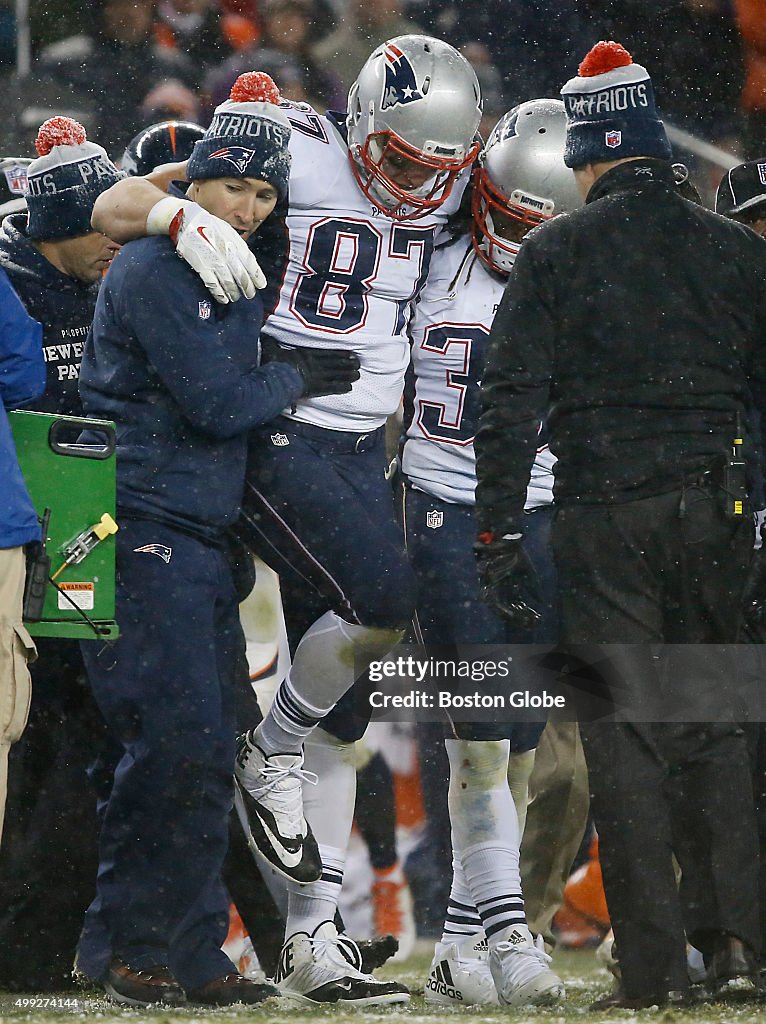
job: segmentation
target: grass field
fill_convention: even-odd
[[[319,1021],[355,1021],[364,1024],[381,1019],[392,1023],[400,1019],[408,1024],[427,1024],[447,1019],[464,1024],[482,1024],[505,1019],[520,1024],[565,1024],[592,1021],[597,1024],[613,1021],[623,1024],[633,1020],[646,1021],[650,1024],[703,1024],[764,1024],[766,1020],[766,1002],[760,1004],[744,993],[729,1005],[711,1002],[690,1010],[678,1011],[651,1009],[639,1013],[628,1011],[588,1012],[588,1004],[609,990],[611,981],[605,970],[596,965],[592,951],[564,952],[554,955],[555,966],[567,985],[567,1002],[556,1008],[517,1011],[506,1008],[486,1008],[447,1010],[427,1007],[423,999],[423,985],[431,957],[430,948],[421,942],[419,952],[404,964],[381,969],[377,975],[405,982],[414,994],[410,1006],[388,1010],[358,1010],[333,1007],[310,1009],[279,999],[251,1008],[204,1010],[198,1007],[181,1010],[154,1011],[121,1009],[92,994],[65,993],[56,998],[78,1001],[68,1009],[23,1005],[35,994],[0,994],[0,1021],[27,1021],[33,1024],[72,1024],[73,1019],[86,1019],[99,1022],[122,1021],[158,1021],[188,1024],[203,1020],[250,1022],[254,1024],[315,1024]],[[52,998],[48,994],[37,999]]]

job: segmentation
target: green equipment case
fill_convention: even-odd
[[[37,601],[25,601],[25,624],[32,636],[106,640],[115,638],[118,632],[115,620],[115,524],[116,476],[115,431],[112,422],[16,410],[8,415],[21,469],[37,514],[44,526],[43,557],[34,564],[28,557],[28,593],[32,582],[37,577]],[[88,430],[87,444],[79,436]]]

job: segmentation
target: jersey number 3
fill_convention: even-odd
[[[437,360],[438,375],[444,380],[438,391],[442,401],[435,401],[417,397],[417,423],[424,435],[432,440],[462,446],[470,445],[474,440],[480,413],[479,384],[484,347],[488,334],[486,329],[477,325],[440,325],[429,328],[420,346],[421,358]],[[428,373],[429,380],[433,381],[434,373],[432,368]],[[448,360],[453,368],[441,367]]]

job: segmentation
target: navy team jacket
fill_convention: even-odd
[[[172,524],[214,541],[236,517],[243,491],[247,430],[272,418],[302,394],[302,378],[295,368],[276,362],[259,369],[259,334],[264,312],[260,296],[221,306],[214,301],[195,272],[177,255],[169,238],[157,236],[131,241],[117,254],[101,286],[91,332],[87,341],[80,374],[80,391],[86,415],[112,419],[117,423],[118,510]]]

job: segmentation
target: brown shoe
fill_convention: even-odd
[[[759,973],[757,964],[753,955],[745,944],[739,939],[731,935],[721,934],[716,937],[712,956],[709,961],[706,982],[709,988],[714,991],[718,991],[730,981],[741,978],[745,978],[751,980],[755,986],[759,988]]]
[[[235,972],[232,972],[210,982],[201,988],[194,990],[187,990],[187,997],[190,1002],[210,1006],[225,1006],[237,1003],[250,1004],[259,1003],[272,996],[281,995],[277,987],[268,983],[256,983]]]
[[[105,992],[116,1002],[124,1005],[145,1006],[156,1004],[172,1006],[185,1004],[186,996],[182,988],[167,967],[158,965],[141,970],[134,969],[119,958],[114,957],[102,982]]]
[[[635,1010],[648,1008],[653,1006],[664,1007],[686,1007],[692,1005],[693,1001],[689,992],[685,990],[679,991],[662,992],[637,998],[627,998],[621,987],[617,987],[612,993],[590,1004],[589,1010],[594,1011],[617,1009],[628,1009]]]

